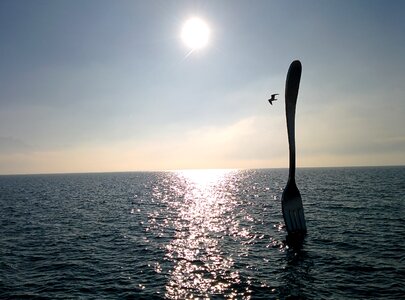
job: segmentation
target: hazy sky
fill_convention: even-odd
[[[0,5],[0,174],[179,169],[184,168],[249,168],[288,167],[288,149],[284,107],[285,78],[290,63],[295,59],[301,59],[303,70],[297,106],[297,166],[405,165],[405,1],[269,1],[111,1],[92,0],[74,1],[37,1],[1,0]],[[210,24],[211,38],[207,47],[191,54],[179,37],[182,26],[190,16],[198,16]],[[279,99],[271,107],[267,101],[271,93],[280,93]]]

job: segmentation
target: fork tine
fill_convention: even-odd
[[[292,226],[291,227],[291,231],[296,231],[297,227],[296,216],[295,210],[290,210],[289,213],[291,221]]]
[[[300,229],[298,230],[305,232],[307,231],[305,219],[304,214],[303,208],[300,208],[298,211],[298,216],[300,224]]]
[[[292,230],[293,227],[291,214],[291,210],[288,210],[288,214],[284,214],[285,218],[286,227],[288,232]]]
[[[297,208],[299,209],[288,209],[286,213],[284,214],[285,218],[285,222],[287,230],[290,233],[299,232],[304,233],[307,231],[306,226],[306,224],[303,209],[301,208]]]

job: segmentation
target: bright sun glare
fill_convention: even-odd
[[[181,37],[186,46],[187,46],[193,50],[199,49],[205,47],[208,43],[210,32],[208,25],[202,20],[198,18],[191,18],[185,22],[182,28]]]

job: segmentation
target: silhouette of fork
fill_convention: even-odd
[[[305,235],[307,231],[301,195],[296,185],[295,178],[296,161],[295,148],[295,116],[296,104],[298,93],[302,69],[300,61],[296,60],[291,63],[287,74],[285,95],[286,111],[287,127],[289,146],[289,175],[287,184],[283,192],[281,201],[282,203],[282,212],[288,234],[298,234]]]

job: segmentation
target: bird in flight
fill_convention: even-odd
[[[274,104],[271,102],[278,100],[274,97],[280,94],[272,94],[270,99],[268,99],[269,103],[272,105]]]

